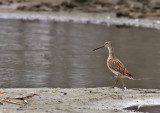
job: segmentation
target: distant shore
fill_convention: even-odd
[[[107,11],[106,7],[102,8],[96,8],[100,5],[97,6],[97,4],[109,4],[107,1],[107,3],[103,0],[98,0],[102,2],[98,3],[94,2],[91,4],[90,2],[88,3],[83,3],[85,4],[80,3],[68,2],[71,1],[75,1],[73,0],[58,0],[60,1],[54,0],[47,0],[44,2],[41,0],[14,0],[10,3],[9,0],[4,1],[6,2],[1,2],[0,9],[0,18],[3,19],[14,19],[35,20],[53,20],[63,22],[72,22],[85,23],[101,24],[109,26],[111,25],[126,26],[131,26],[140,27],[151,28],[160,29],[160,20],[159,15],[151,15],[140,17],[128,17],[127,15],[121,16],[116,16],[118,11],[114,10],[110,11],[109,8]],[[153,2],[152,0],[152,4],[155,8],[154,12],[157,12],[156,7],[160,7],[159,6],[154,6],[156,2],[156,0]],[[87,11],[86,6],[87,5],[91,5],[89,8],[92,6],[92,11]],[[74,8],[70,8],[70,4],[75,5]],[[118,4],[114,6],[121,7],[123,6],[123,4],[121,5]],[[129,2],[129,4],[137,4],[135,3]],[[54,8],[59,7],[57,10]],[[110,3],[112,5],[116,3]],[[84,10],[83,7],[85,8],[86,10]],[[139,12],[134,12],[137,13]]]
[[[77,11],[88,13],[94,13],[98,14],[100,13],[104,13],[113,17],[121,18],[122,17],[135,19],[160,19],[160,1],[158,0],[139,0],[141,1],[130,0],[106,0],[62,0],[39,0],[0,0],[0,7],[6,8],[10,9],[9,8],[21,11],[38,12],[52,12],[50,13],[65,11],[63,12],[70,11],[68,12]]]

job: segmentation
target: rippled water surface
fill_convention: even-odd
[[[125,84],[126,82],[128,88],[160,88],[159,82],[160,78],[160,35],[160,31],[151,29],[133,28],[126,28],[111,26],[113,27],[108,27],[105,25],[92,25],[88,24],[66,23],[62,23],[50,21],[34,21],[12,20],[0,20],[0,87],[6,88],[15,87],[54,87],[52,88],[61,87],[100,87],[111,86],[115,80],[111,71],[107,68],[106,63],[106,59],[108,56],[108,52],[107,48],[100,49],[94,52],[91,50],[101,45],[106,41],[112,41],[116,56],[121,60],[130,72],[137,80],[133,80],[125,79]],[[120,82],[117,87],[122,87]]]

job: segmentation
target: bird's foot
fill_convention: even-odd
[[[124,90],[127,90],[127,87],[125,85]]]

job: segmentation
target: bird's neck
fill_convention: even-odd
[[[109,58],[115,58],[114,51],[112,46],[110,46],[108,47],[109,53]]]

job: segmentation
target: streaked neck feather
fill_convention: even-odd
[[[108,47],[109,53],[109,57],[107,58],[115,58],[114,52],[112,46],[110,46]]]

